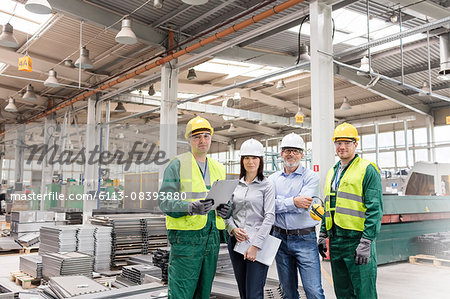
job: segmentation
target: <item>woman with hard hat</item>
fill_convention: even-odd
[[[272,184],[263,176],[264,162],[263,164],[264,150],[263,145],[258,141],[254,139],[249,139],[242,144],[240,151],[241,160],[240,161],[240,181],[233,194],[230,202],[231,206],[232,214],[229,218],[225,220],[227,230],[231,236],[228,243],[228,248],[231,259],[241,298],[245,299],[252,298],[264,298],[264,287],[269,267],[255,260],[258,251],[269,234],[275,218],[275,199]],[[242,242],[248,240],[251,245],[244,255],[233,251],[233,249],[237,242]]]

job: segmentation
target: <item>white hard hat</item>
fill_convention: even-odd
[[[284,136],[281,142],[281,148],[295,148],[299,149],[304,150],[305,146],[305,143],[301,136],[298,136],[300,135],[293,133],[287,134],[289,135]]]
[[[262,144],[258,141],[254,139],[249,139],[242,143],[240,150],[240,155],[241,157],[246,156],[250,156],[263,157],[264,155],[264,148]]]

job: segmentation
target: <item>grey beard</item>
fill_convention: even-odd
[[[300,164],[300,160],[294,163],[290,163],[286,161],[284,161],[284,165],[291,168],[296,167],[298,167]]]

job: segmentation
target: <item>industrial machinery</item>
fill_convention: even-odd
[[[415,240],[418,237],[425,234],[450,231],[450,164],[443,164],[423,162],[419,162],[411,169],[402,186],[398,186],[399,194],[407,194],[403,196],[395,195],[383,195],[383,216],[381,230],[376,242],[377,248],[378,264],[407,260],[409,256],[420,254],[420,247]]]

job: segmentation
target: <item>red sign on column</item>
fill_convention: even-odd
[[[313,165],[313,171],[315,172],[319,172],[319,165]]]

